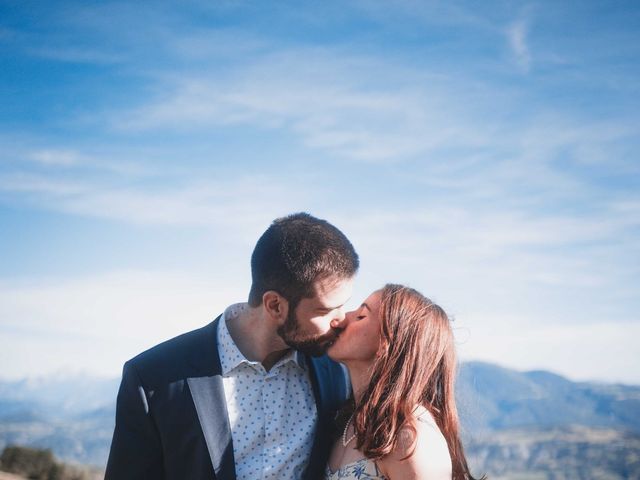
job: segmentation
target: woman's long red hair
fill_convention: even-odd
[[[449,318],[443,309],[415,290],[401,285],[388,284],[382,289],[380,308],[381,330],[381,346],[372,370],[371,381],[354,412],[354,423],[357,434],[357,448],[369,458],[378,459],[390,454],[397,445],[399,430],[406,425],[414,428],[414,411],[417,405],[425,406],[433,416],[447,442],[452,461],[453,480],[474,478],[470,474],[459,435],[459,423],[454,394],[456,363],[454,340]]]

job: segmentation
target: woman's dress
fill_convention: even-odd
[[[388,480],[379,470],[375,462],[367,458],[363,458],[361,459],[338,468],[335,472],[332,472],[328,464],[325,470],[325,480]]]

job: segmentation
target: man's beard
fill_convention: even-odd
[[[306,334],[300,332],[299,324],[293,308],[289,310],[287,317],[284,324],[278,328],[277,332],[287,345],[294,349],[306,354],[317,357],[323,355],[329,347],[335,340],[336,340],[339,330],[331,329],[328,333],[316,335]]]

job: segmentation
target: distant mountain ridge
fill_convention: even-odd
[[[114,404],[119,382],[119,378],[108,378],[92,376],[88,374],[73,374],[69,375],[58,374],[49,376],[43,376],[10,381],[0,381],[0,421],[8,413],[21,409],[28,412],[48,418],[63,419],[73,418],[77,415]]]
[[[457,384],[458,403],[463,425],[469,430],[478,433],[525,427],[553,427],[577,425],[628,430],[640,434],[640,386],[586,382],[573,382],[559,375],[546,371],[519,372],[492,364],[477,362],[468,362],[461,366]]]
[[[640,386],[581,382],[574,382],[552,372],[540,371],[520,372],[484,362],[468,362],[461,365],[458,379],[457,394],[463,434],[472,465],[480,472],[493,473],[492,479],[507,478],[592,478],[580,468],[581,462],[598,461],[606,475],[598,478],[640,478],[640,453]],[[46,377],[16,381],[0,381],[0,450],[9,443],[50,449],[62,460],[98,466],[105,465],[114,424],[115,402],[119,379],[102,379],[82,374],[69,377]],[[537,472],[542,476],[517,476],[524,472]],[[563,475],[548,476],[550,471],[563,471]]]

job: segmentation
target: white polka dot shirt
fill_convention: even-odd
[[[218,325],[218,346],[223,378],[223,385],[232,437],[237,480],[274,480],[301,479],[308,462],[313,443],[317,419],[317,411],[307,365],[303,355],[293,350],[282,358],[267,372],[261,363],[247,360],[239,350],[230,335],[226,323],[227,319],[235,316],[240,305],[233,305],[225,311]]]

